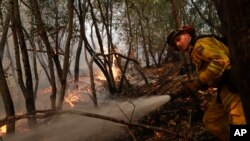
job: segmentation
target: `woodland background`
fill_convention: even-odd
[[[32,128],[38,124],[37,118],[39,112],[44,112],[36,107],[37,91],[43,87],[51,87],[50,104],[50,109],[41,109],[48,111],[59,111],[63,109],[63,105],[65,101],[65,95],[69,78],[74,81],[76,89],[78,88],[78,82],[81,75],[88,74],[91,84],[91,96],[96,107],[98,105],[95,87],[95,70],[101,71],[105,77],[110,95],[118,95],[125,94],[129,91],[133,91],[133,84],[130,82],[127,74],[137,70],[146,83],[149,83],[142,69],[157,68],[172,61],[188,64],[189,60],[186,54],[179,54],[168,47],[165,41],[168,33],[174,29],[177,29],[184,25],[192,25],[196,30],[197,34],[214,34],[227,38],[231,55],[232,64],[236,83],[240,91],[246,117],[248,124],[250,121],[250,114],[247,109],[250,109],[249,83],[250,79],[250,74],[248,68],[250,60],[250,36],[249,31],[250,19],[249,0],[242,0],[238,1],[230,0],[48,0],[44,1],[32,0],[0,0],[0,29],[1,33],[0,44],[0,71],[1,115],[1,121],[0,126],[7,124],[7,134],[12,134],[15,130],[15,121],[19,118],[28,118],[28,125]],[[18,107],[18,101],[22,99],[26,109],[26,113],[22,115],[17,115]],[[119,82],[116,81],[112,67],[113,63],[118,66],[120,73]]]

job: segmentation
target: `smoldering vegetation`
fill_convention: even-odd
[[[24,141],[22,140],[31,141],[35,140],[38,141],[59,141],[63,140],[78,141],[86,140],[91,141],[104,141],[111,140],[122,134],[128,130],[124,125],[101,119],[82,116],[71,114],[67,115],[53,116],[48,119],[42,120],[40,125],[34,129],[30,130],[26,132],[18,132],[11,136],[7,136],[3,137],[3,140],[10,141]],[[80,104],[70,109],[74,110],[85,111],[87,110],[92,112],[98,114],[126,121],[137,122],[137,120],[164,104],[170,100],[170,96],[166,95],[161,96],[156,96],[144,97],[135,99],[119,100],[106,100],[102,101],[98,107],[94,107],[86,109]]]

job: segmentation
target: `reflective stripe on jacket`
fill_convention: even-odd
[[[203,83],[208,85],[209,86],[214,85],[218,81],[220,76],[222,75],[225,70],[230,68],[229,52],[228,47],[224,45],[224,44],[213,37],[205,37],[197,40],[195,44],[191,53],[191,57],[193,62],[196,66],[199,75],[198,76],[199,80]]]

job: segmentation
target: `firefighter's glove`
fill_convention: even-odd
[[[175,92],[171,94],[171,100],[173,100],[179,98],[186,98],[190,96],[190,95],[194,95],[197,91],[196,86],[191,82],[186,82],[180,90]]]
[[[171,96],[173,100],[174,99],[180,97],[185,98],[189,97],[189,96],[194,99],[197,99],[197,94],[198,90],[204,89],[208,87],[207,86],[199,81],[197,80],[195,81],[189,81],[185,83],[184,84],[180,91],[178,91],[174,94]]]
[[[182,88],[179,93],[181,93],[181,95],[184,99],[185,98],[190,96],[193,97],[194,94],[195,96],[198,91],[197,86],[192,82],[194,81],[189,81],[191,82],[186,82]]]

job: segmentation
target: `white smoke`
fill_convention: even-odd
[[[125,131],[124,129],[125,125],[120,124],[105,120],[76,115],[69,114],[67,115],[63,115],[57,116],[52,119],[45,124],[40,125],[40,126],[25,133],[15,133],[15,135],[7,137],[3,137],[4,141],[40,141],[110,141],[114,137],[120,134]],[[161,106],[170,100],[170,96],[166,95],[145,97],[131,100],[116,100],[100,102],[97,108],[92,107],[91,110],[89,107],[84,108],[83,105],[79,105],[73,108],[73,110],[86,111],[107,116],[128,121],[132,118],[132,122],[136,122],[136,121],[150,112]]]

